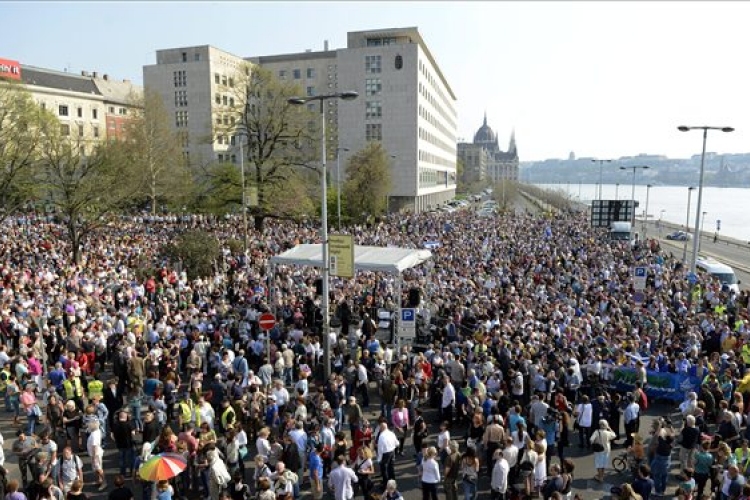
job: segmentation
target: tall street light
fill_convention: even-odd
[[[603,172],[603,163],[610,163],[613,161],[610,159],[592,159],[591,161],[595,163],[599,162],[599,181],[598,200],[602,200],[602,192]]]
[[[615,196],[615,200],[618,200],[619,198],[619,189],[620,183],[616,183],[616,189]]]
[[[707,135],[708,130],[718,130],[727,133],[735,131],[733,127],[694,126],[679,126],[678,130],[682,132],[687,132],[693,130],[703,130],[703,135],[702,152],[701,156],[700,171],[697,206],[696,211],[694,236],[692,257],[690,271],[695,274],[699,242],[701,237],[700,225],[702,205],[702,195],[704,180],[704,176],[705,158]]]
[[[337,169],[336,167],[337,175],[337,208],[338,228],[339,232],[341,229],[341,188],[340,165],[340,152],[350,152],[349,148],[345,147],[337,147]]]
[[[352,100],[358,98],[358,93],[353,91],[346,91],[307,97],[293,97],[288,99],[288,103],[294,105],[304,105],[309,102],[318,101],[321,119],[321,191],[322,201],[321,205],[322,269],[322,295],[321,308],[323,315],[323,345],[324,373],[326,382],[330,376],[331,368],[331,356],[329,326],[329,272],[328,245],[327,199],[326,150],[326,118],[324,110],[324,102],[331,99]]]
[[[243,245],[244,255],[247,263],[248,239],[248,227],[247,212],[246,189],[246,180],[244,164],[244,152],[243,143],[245,135],[244,130],[238,134],[239,139],[240,153],[241,186],[242,192],[241,202],[242,204],[243,239]]]
[[[647,235],[648,213],[649,201],[650,189],[654,186],[648,183],[646,187],[647,188],[646,193],[646,202],[644,215],[643,222],[643,234],[645,240]]]
[[[631,198],[633,205],[633,222],[635,217],[635,191],[636,177],[636,173],[638,169],[646,170],[649,169],[649,166],[639,166],[621,166],[619,170],[625,170],[632,169],[633,171],[632,185],[631,194]]]
[[[702,213],[701,226],[701,234],[703,233],[703,229],[705,221],[706,216],[708,212],[707,211],[703,211]],[[698,246],[698,251],[700,251],[702,242],[699,241]]]
[[[685,230],[686,234],[684,243],[683,254],[682,258],[683,262],[686,262],[687,256],[687,242],[690,234],[689,227],[690,211],[691,197],[692,191],[696,188],[693,186],[688,187],[688,195],[687,210]]]

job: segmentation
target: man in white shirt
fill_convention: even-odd
[[[349,500],[353,499],[354,495],[353,483],[358,483],[358,478],[352,469],[346,466],[346,458],[341,455],[335,458],[338,466],[329,473],[329,486],[333,491],[335,500]]]
[[[503,450],[498,450],[494,453],[493,458],[495,461],[491,476],[491,489],[492,497],[500,500],[504,500],[506,497],[508,482],[508,476],[510,469],[509,463],[503,455]]]
[[[277,405],[280,409],[284,407],[289,402],[290,398],[289,392],[284,386],[282,380],[278,379],[274,381],[274,388],[272,393],[276,398]]]
[[[357,367],[357,387],[360,392],[362,399],[362,408],[366,410],[369,406],[369,390],[368,392],[369,380],[367,370],[364,364],[360,361]]]
[[[441,410],[441,421],[446,421],[450,423],[453,421],[453,409],[455,405],[456,393],[453,385],[452,385],[450,377],[446,375],[443,379],[444,384],[442,397]]]
[[[399,445],[399,441],[394,432],[389,429],[386,421],[380,422],[377,444],[377,460],[380,464],[381,473],[384,487],[391,478],[395,480],[394,461],[395,451]]]

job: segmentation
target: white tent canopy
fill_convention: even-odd
[[[355,245],[355,269],[362,271],[375,271],[399,274],[405,270],[422,264],[431,258],[432,254],[429,250],[392,247],[380,247]],[[322,244],[302,244],[271,258],[271,263],[275,265],[289,265],[322,267]]]

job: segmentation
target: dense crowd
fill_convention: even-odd
[[[750,464],[746,419],[750,383],[743,384],[744,369],[750,365],[747,318],[749,295],[731,293],[705,275],[692,290],[684,267],[654,241],[611,242],[578,214],[561,214],[553,219],[518,213],[479,218],[470,209],[449,214],[396,215],[350,229],[358,244],[420,248],[430,241],[434,259],[404,273],[403,297],[397,297],[396,277],[362,272],[353,280],[331,279],[331,315],[339,325],[330,332],[331,357],[322,356],[323,320],[314,269],[279,266],[269,277],[268,258],[300,243],[320,243],[315,225],[268,222],[264,232],[251,232],[248,253],[233,253],[227,241],[238,237],[239,221],[201,217],[120,220],[89,236],[81,263],[70,263],[62,226],[45,217],[7,218],[0,243],[0,391],[19,431],[12,451],[18,456],[21,478],[7,481],[8,500],[81,499],[85,473],[114,500],[185,497],[296,500],[307,489],[313,497],[401,499],[394,467],[397,462],[415,464],[424,500],[436,500],[440,491],[449,500],[475,500],[480,492],[498,500],[526,497],[573,498],[575,463],[565,452],[571,445],[592,450],[599,482],[610,465],[612,448],[624,447],[634,476],[614,493],[623,499],[637,500],[665,494],[674,449],[679,448],[680,481],[669,489],[683,499],[750,497],[744,478]],[[223,243],[223,257],[213,275],[190,281],[179,263],[163,261],[159,248],[189,227],[205,228]],[[640,419],[648,405],[648,371],[689,374],[702,380],[699,391],[687,392],[679,420],[660,419],[653,429],[641,428]],[[378,324],[380,315],[417,296],[423,345],[394,346]],[[162,453],[181,455],[188,467],[173,479],[154,482],[140,480],[138,470],[152,458]],[[632,367],[636,382],[629,393],[611,390],[612,373],[617,367]],[[635,265],[648,267],[646,296],[637,304],[631,275]],[[103,465],[104,449],[115,449],[120,473],[107,479]],[[260,313],[273,311],[280,322],[267,334],[257,326]],[[141,278],[143,268],[159,271]]]

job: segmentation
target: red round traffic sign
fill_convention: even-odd
[[[264,313],[266,314],[261,315],[259,321],[259,325],[261,329],[265,330],[269,330],[274,327],[276,323],[276,319],[274,315],[269,313]]]

